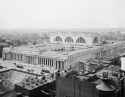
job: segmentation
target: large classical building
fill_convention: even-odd
[[[84,51],[88,49],[88,47],[79,47],[73,48],[63,46],[65,45],[59,44],[44,44],[40,45],[26,46],[15,47],[5,48],[4,47],[3,54],[3,60],[7,60],[11,61],[16,62],[16,61],[28,64],[29,66],[30,64],[37,65],[41,65],[42,68],[51,71],[65,70],[65,69],[69,68],[70,65],[79,58],[85,55],[84,52]]]
[[[50,43],[43,44],[29,45],[25,46],[13,47],[4,48],[3,51],[3,57],[2,55],[3,60],[12,61],[15,63],[17,62],[24,63],[30,66],[31,65],[40,65],[42,69],[48,70],[51,72],[55,72],[59,70],[61,71],[63,70],[67,70],[74,66],[73,64],[76,64],[80,62],[85,63],[83,67],[84,67],[84,71],[88,69],[88,65],[86,65],[86,60],[90,59],[95,58],[98,56],[103,56],[112,58],[111,57],[111,56],[115,57],[125,52],[125,47],[124,42],[120,42],[116,43],[107,44],[104,46],[97,46],[92,44],[97,43],[98,43],[99,38],[95,35],[86,34],[81,32],[79,33],[66,33],[60,32],[62,33],[56,32],[58,33],[54,32],[48,34],[50,38]]]

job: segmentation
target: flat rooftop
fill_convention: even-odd
[[[5,48],[6,51],[10,51],[14,53],[24,54],[33,55],[38,55],[42,57],[42,56],[45,57],[50,58],[48,57],[52,58],[67,59],[68,57],[69,56],[76,53],[80,51],[87,50],[91,48],[94,48],[94,45],[93,47],[91,46],[84,45],[84,46],[77,45],[77,47],[75,44],[75,47],[72,43],[71,45],[66,44],[68,45],[64,44],[66,45],[62,44],[56,44],[52,43],[50,44],[45,44],[33,45],[21,46],[17,47]]]
[[[45,58],[45,57],[49,58],[64,59],[64,60],[68,58],[68,56],[76,54],[76,53],[85,52],[85,56],[88,53],[93,52],[98,50],[96,49],[101,49],[99,48],[103,46],[98,45],[96,46],[92,45],[94,46],[83,45],[69,44],[62,44],[52,43],[48,43],[50,44],[45,44],[29,45],[25,46],[13,47],[6,48],[3,50],[10,52],[8,51],[18,54],[19,52],[19,54],[23,53],[21,54],[33,55],[37,55]],[[111,49],[112,46],[112,48],[119,47],[124,47],[124,42],[117,42],[115,43],[106,44],[104,47],[105,51],[107,49]]]
[[[51,73],[45,73],[44,71],[42,75],[41,75],[30,73],[20,70],[16,69],[4,68],[1,70],[0,68],[0,73],[7,73],[7,72],[12,75],[8,76],[10,78],[8,78],[11,83],[12,81],[12,83],[17,85],[28,90],[32,90],[36,88],[52,82],[56,80],[53,78],[51,78]],[[2,79],[4,80],[4,75]],[[44,76],[44,80],[43,78]]]

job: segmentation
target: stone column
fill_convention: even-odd
[[[44,58],[42,57],[40,57],[40,65],[41,63],[43,67],[44,62]]]
[[[48,59],[48,65],[50,68],[50,59]]]
[[[46,64],[48,68],[48,58],[46,58]]]
[[[36,56],[36,60],[35,58],[36,61],[37,66],[38,64],[38,56]]]
[[[56,69],[58,69],[58,59],[56,62]]]
[[[45,67],[45,58],[43,58],[43,64]]]
[[[50,67],[52,67],[52,59],[50,59]]]
[[[53,59],[53,66],[56,71],[56,59]]]

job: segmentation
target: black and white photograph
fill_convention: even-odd
[[[125,97],[125,0],[0,0],[0,97]]]

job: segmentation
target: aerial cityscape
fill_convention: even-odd
[[[125,97],[125,12],[125,0],[0,0],[0,97]]]
[[[12,93],[13,97],[124,97],[125,93],[125,89],[124,82],[125,84],[124,75],[125,75],[124,70],[125,70],[124,66],[125,58],[124,60],[125,52],[125,34],[118,31],[113,32],[107,32],[102,33],[94,32],[61,32],[35,33],[30,34],[25,37],[20,36],[22,35],[9,35],[14,38],[9,38],[7,32],[5,35],[1,33],[0,42],[0,58],[1,56],[0,63],[0,82],[1,84],[0,95],[10,95],[6,93]],[[34,39],[32,35],[40,37]],[[5,97],[11,97],[9,96],[2,96]],[[27,38],[22,40],[21,38]],[[112,37],[112,33],[114,34]]]

